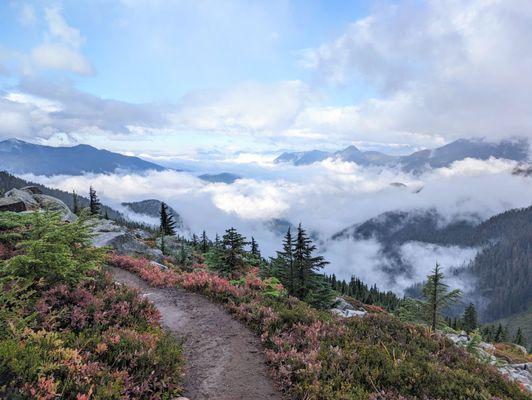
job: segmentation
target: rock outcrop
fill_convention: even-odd
[[[138,238],[139,232],[130,232],[127,228],[120,226],[113,221],[107,220],[99,220],[93,227],[94,236],[93,241],[94,246],[99,247],[110,247],[120,254],[134,256],[141,256],[149,258],[156,261],[161,261],[163,257],[162,251],[150,247]]]
[[[15,188],[10,190],[5,194],[4,198],[0,199],[0,211],[12,211],[16,212],[29,211],[41,211],[39,210],[59,212],[63,221],[67,221],[71,222],[76,220],[77,216],[73,214],[65,203],[54,197],[42,194],[39,188],[34,186],[29,186],[19,189]]]
[[[457,346],[470,348],[473,345],[471,352],[481,360],[497,367],[500,372],[511,380],[516,382],[528,391],[532,393],[532,362],[519,363],[515,363],[496,356],[497,352],[496,347],[492,344],[481,341],[477,343],[472,342],[473,338],[469,336],[465,331],[458,333],[446,333],[445,336],[455,343]],[[526,349],[521,346],[511,344],[512,347],[523,353],[523,357],[527,355]]]
[[[329,311],[335,314],[346,318],[353,317],[363,317],[368,313],[364,310],[360,310],[356,308],[351,304],[341,297],[337,297],[335,300],[335,307]]]

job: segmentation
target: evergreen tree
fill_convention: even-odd
[[[160,212],[160,232],[164,235],[175,235],[175,223],[172,215],[169,211],[166,203],[162,202]]]
[[[90,202],[89,207],[91,215],[98,215],[100,211],[101,207],[101,204],[99,200],[96,192],[91,185],[89,192],[89,196]]]
[[[195,249],[197,249],[198,245],[198,236],[195,234],[193,234],[192,237],[191,242],[192,240],[192,247]]]
[[[314,256],[313,253],[317,249],[300,224],[299,224],[293,252],[293,267],[295,274],[295,281],[296,285],[295,292],[296,296],[305,301],[319,308],[325,308],[332,303],[332,299],[334,296],[329,284],[325,281],[323,275],[317,273],[328,263],[322,256]]]
[[[425,317],[432,330],[435,330],[440,323],[442,318],[442,311],[450,305],[458,301],[461,295],[461,290],[456,289],[449,292],[448,287],[444,282],[444,276],[437,262],[436,265],[431,275],[427,276],[427,281],[423,287],[423,293],[425,300]]]
[[[503,327],[501,323],[499,323],[499,324],[496,331],[494,335],[494,342],[499,343],[499,342],[503,342],[505,340],[505,336]]]
[[[277,257],[271,260],[272,264],[272,274],[279,279],[290,295],[295,296],[296,294],[296,277],[294,265],[294,245],[290,227],[289,227],[283,239],[283,251],[277,251]]]
[[[215,249],[214,253],[210,259],[213,268],[223,275],[231,277],[238,277],[245,271],[245,264],[246,252],[244,248],[248,243],[243,235],[239,234],[236,229],[232,227],[226,231],[223,237],[219,248]]]
[[[79,206],[78,196],[74,190],[72,193],[72,205],[73,203],[72,211],[74,214],[78,215],[80,211]]]
[[[470,303],[466,308],[462,319],[463,323],[463,328],[468,334],[476,329],[477,329],[478,325],[477,312],[475,307],[474,304]]]
[[[525,342],[521,327],[519,327],[515,335],[513,342],[514,343],[521,346],[524,346]]]
[[[207,236],[205,230],[203,230],[201,238],[201,249],[202,253],[206,253],[208,251],[209,247],[209,241]]]
[[[255,240],[253,236],[252,235],[251,242],[251,255],[254,256],[258,258],[262,257],[261,256],[258,244]]]

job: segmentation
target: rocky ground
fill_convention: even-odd
[[[144,281],[129,272],[112,267],[112,272],[118,282],[136,288],[153,302],[162,315],[163,324],[180,339],[184,340],[184,347],[187,360],[186,374],[184,378],[184,396],[193,400],[213,399],[222,400],[261,400],[282,398],[269,377],[262,353],[262,349],[259,339],[240,323],[232,318],[223,308],[200,295],[177,288],[171,289],[150,288]]]

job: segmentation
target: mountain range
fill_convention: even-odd
[[[382,166],[399,167],[408,172],[420,172],[432,168],[438,168],[450,166],[453,162],[469,158],[485,160],[491,157],[507,159],[518,161],[527,161],[529,157],[529,143],[527,139],[506,140],[499,143],[492,143],[482,140],[460,139],[440,147],[431,150],[427,149],[418,151],[406,156],[395,156],[376,151],[362,151],[353,145],[342,150],[331,152],[316,150],[301,152],[285,152],[275,159],[274,163],[290,163],[297,166],[308,165],[328,159],[333,159],[348,162],[353,162],[362,166]]]
[[[149,170],[161,171],[168,169],[157,164],[146,161],[137,157],[127,156],[105,150],[101,150],[88,145],[83,144],[71,147],[56,147],[33,144],[15,138],[0,142],[0,169],[15,174],[24,174],[29,173],[37,175],[80,175],[84,173],[110,173],[120,170],[132,172],[145,172]]]

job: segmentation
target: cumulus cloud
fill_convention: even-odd
[[[243,83],[233,88],[225,90],[192,92],[184,96],[178,105],[176,111],[171,114],[173,122],[178,126],[192,129],[241,134],[266,133],[272,133],[291,125],[294,118],[310,100],[312,96],[309,86],[300,81],[283,81],[272,84],[262,84],[254,82]]]
[[[15,90],[0,97],[0,114],[5,117],[0,119],[0,137],[15,137],[31,139],[46,139],[57,134],[87,135],[104,134],[109,136],[130,135],[134,134],[136,125],[142,125],[144,134],[147,130],[165,126],[165,117],[151,105],[136,104],[98,97],[76,89],[68,84],[54,84],[36,80],[24,80]]]
[[[361,79],[377,88],[379,96],[354,108],[328,111],[329,120],[340,119],[340,130],[346,124],[353,130],[374,132],[375,136],[382,134],[443,136],[448,139],[460,136],[475,136],[498,138],[519,135],[532,136],[532,118],[526,106],[532,102],[532,80],[527,72],[532,66],[532,12],[526,0],[499,1],[476,0],[465,3],[460,1],[440,2],[432,0],[425,2],[407,2],[379,7],[369,16],[352,23],[340,37],[313,49],[307,49],[302,54],[302,65],[318,72],[328,80],[335,83],[348,84]],[[347,113],[346,119],[330,113],[338,114]],[[323,110],[315,110],[314,114],[323,114]]]
[[[295,225],[300,222],[315,235],[325,257],[332,262],[326,270],[344,279],[355,273],[368,282],[401,292],[412,283],[422,278],[437,260],[446,268],[459,266],[473,256],[476,250],[408,243],[401,250],[402,257],[412,265],[413,270],[392,280],[380,269],[383,262],[380,244],[375,241],[329,240],[332,235],[345,228],[391,210],[437,209],[447,222],[465,215],[474,215],[484,219],[510,208],[529,206],[532,195],[532,185],[527,184],[526,178],[512,175],[511,170],[515,163],[495,160],[480,161],[485,167],[481,174],[475,164],[457,163],[444,171],[436,170],[419,177],[388,169],[360,168],[355,165],[328,160],[311,166],[299,167],[280,165],[265,167],[262,178],[257,169],[254,179],[241,179],[230,185],[218,183],[214,184],[204,182],[189,173],[172,171],[152,172],[142,175],[123,174],[43,177],[27,176],[26,178],[66,190],[84,193],[90,185],[96,188],[103,201],[117,207],[120,202],[157,198],[168,203],[181,214],[187,226],[194,232],[201,232],[204,228],[211,237],[231,226],[236,227],[249,237],[253,235],[260,242],[265,256],[273,255],[280,245],[282,239],[267,228],[266,223],[274,218],[285,219]],[[390,182],[403,182],[408,187],[393,187]],[[421,193],[415,190],[423,186]],[[447,173],[454,169],[457,173]]]

